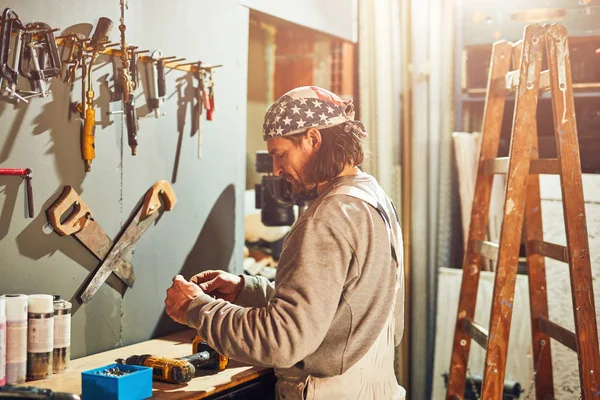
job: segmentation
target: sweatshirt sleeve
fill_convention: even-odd
[[[216,350],[234,359],[254,365],[285,368],[293,366],[318,348],[329,329],[340,301],[348,270],[354,256],[352,249],[344,237],[336,229],[321,220],[305,220],[291,231],[278,265],[275,290],[270,301],[262,307],[246,308],[221,300],[216,300],[204,295],[197,297],[190,305],[186,314],[188,325],[197,329],[199,334]]]
[[[234,304],[244,307],[262,307],[267,305],[274,293],[274,284],[264,277],[245,275],[240,275],[244,283],[244,284]]]

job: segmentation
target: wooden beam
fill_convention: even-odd
[[[559,325],[547,319],[541,318],[538,321],[540,331],[559,342],[565,346],[576,352],[578,351],[576,334]]]
[[[487,347],[488,335],[488,330],[482,326],[469,319],[465,318],[461,320],[461,325],[464,331],[476,342],[484,349]]]
[[[498,244],[487,241],[477,240],[474,242],[474,246],[473,250],[482,256],[486,258],[495,262],[497,261],[499,247]]]
[[[559,169],[558,159],[554,158],[548,158],[546,159],[532,159],[530,165],[530,174],[540,175],[541,174],[559,174],[560,168]],[[496,158],[482,160],[482,171],[486,174],[506,174],[508,169],[509,159],[508,157],[500,157]]]
[[[519,86],[520,82],[520,70],[513,70],[508,72],[505,76],[501,78],[496,81],[493,89],[498,92],[513,92],[517,90]],[[544,91],[549,90],[550,86],[549,71],[545,70],[540,73],[539,87],[539,91]]]
[[[537,254],[556,260],[568,263],[568,252],[566,246],[557,245],[552,243],[535,240],[531,241],[531,249]]]

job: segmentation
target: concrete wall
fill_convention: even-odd
[[[126,16],[128,41],[145,49],[160,49],[166,54],[223,65],[216,73],[216,110],[214,122],[203,121],[204,155],[198,160],[193,108],[194,80],[190,74],[173,70],[167,74],[168,98],[162,109],[167,116],[140,120],[138,156],[131,157],[121,115],[108,116],[107,111],[121,109],[121,101],[110,101],[114,91],[114,69],[120,66],[119,60],[103,57],[97,62],[94,77],[97,105],[96,158],[89,173],[85,174],[80,154],[79,122],[68,118],[69,102],[80,101],[80,80],[71,88],[59,79],[52,80],[50,97],[15,106],[0,100],[0,168],[32,168],[36,218],[25,217],[24,185],[19,178],[0,177],[0,293],[52,293],[74,301],[72,352],[74,358],[181,329],[164,314],[163,299],[172,277],[178,273],[188,277],[204,269],[217,268],[241,271],[243,235],[243,200],[245,171],[248,28],[249,11],[236,0],[183,0],[170,4],[157,0],[132,1]],[[150,228],[137,244],[131,259],[137,278],[134,288],[126,290],[113,275],[88,304],[79,306],[74,298],[86,278],[98,265],[97,260],[73,238],[45,232],[45,211],[56,199],[65,184],[74,186],[109,236],[115,237],[149,187],[162,178],[169,181],[178,197],[177,206]],[[0,0],[0,8],[12,7],[24,22],[42,21],[65,30],[91,31],[100,16],[113,19],[112,41],[118,41],[119,2],[60,0],[32,1]],[[137,91],[138,116],[147,114],[144,91]],[[145,70],[141,68],[142,86],[147,87]]]

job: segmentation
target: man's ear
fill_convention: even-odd
[[[322,141],[322,137],[321,133],[318,129],[314,128],[309,128],[306,133],[310,145],[313,150],[318,151],[320,148]]]

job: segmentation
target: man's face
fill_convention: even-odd
[[[277,137],[267,140],[267,148],[273,159],[273,171],[276,176],[283,176],[287,181],[291,183],[293,195],[310,193],[316,186],[316,182],[310,182],[308,178],[309,174],[310,162],[316,153],[308,136],[303,135],[302,140],[298,145],[289,139],[281,137]]]

